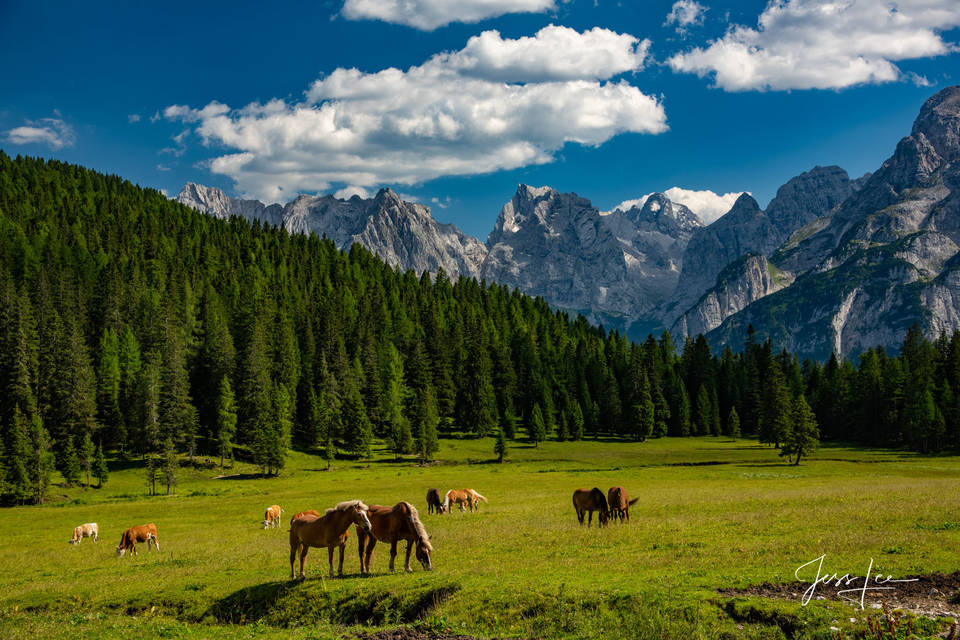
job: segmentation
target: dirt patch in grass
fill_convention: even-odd
[[[911,582],[891,582],[881,585],[872,580],[863,599],[863,605],[868,610],[882,608],[884,603],[892,609],[902,609],[921,616],[930,617],[948,616],[960,617],[960,570],[951,574],[934,573],[930,574],[907,576],[901,579],[916,580]],[[726,596],[751,596],[800,602],[812,584],[798,581],[784,584],[765,583],[742,589],[717,589],[720,594]],[[836,580],[817,585],[813,593],[812,600],[825,600],[846,601],[859,607],[863,577],[846,584],[844,580],[839,587]],[[894,587],[888,591],[872,588],[877,586]],[[857,588],[842,595],[837,592]]]
[[[423,631],[411,628],[400,628],[370,633],[362,633],[357,636],[358,640],[476,640],[473,636],[442,634]]]

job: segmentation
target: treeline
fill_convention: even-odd
[[[688,341],[679,354],[669,334],[637,344],[508,288],[464,278],[454,282],[441,271],[432,277],[394,270],[357,244],[342,252],[331,241],[240,219],[216,220],[121,179],[58,162],[0,154],[0,489],[7,502],[43,501],[52,468],[70,484],[107,480],[106,456],[146,459],[149,483],[174,483],[177,456],[245,457],[270,473],[280,472],[290,445],[331,458],[339,455],[368,456],[374,439],[384,440],[397,455],[414,454],[427,461],[438,451],[438,436],[455,432],[531,441],[606,436],[634,439],[707,434],[755,434],[798,459],[816,445],[817,422],[824,437],[931,451],[960,443],[960,337],[931,344],[913,330],[898,358],[873,349],[862,357],[860,367],[835,359],[823,366],[750,342],[743,353],[714,356],[704,338]]]

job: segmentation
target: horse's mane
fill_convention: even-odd
[[[332,513],[335,511],[345,511],[358,506],[362,511],[368,511],[368,506],[361,501],[363,500],[350,500],[338,503],[335,507],[326,509],[325,515]]]
[[[407,506],[409,513],[410,521],[415,530],[417,535],[430,552],[434,551],[429,540],[429,536],[419,518],[419,514],[415,506],[407,502],[404,501],[398,504],[403,504]]]
[[[603,493],[600,489],[595,487],[591,491],[595,498],[605,511],[609,509],[606,498]]]

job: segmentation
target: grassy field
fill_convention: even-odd
[[[439,463],[425,468],[380,452],[373,461],[336,461],[329,472],[320,459],[294,452],[280,478],[214,479],[218,471],[182,470],[177,497],[147,497],[140,467],[114,471],[104,489],[53,489],[61,500],[51,505],[1,510],[0,516],[0,637],[339,638],[405,623],[427,632],[527,638],[733,638],[830,637],[829,627],[854,628],[863,623],[863,613],[846,603],[724,598],[716,589],[792,581],[795,568],[825,553],[825,570],[863,575],[870,559],[894,576],[960,569],[960,458],[828,446],[798,467],[785,465],[775,452],[750,440],[691,438],[632,443],[543,443],[538,449],[517,443],[504,465],[491,463],[491,440],[443,440]],[[289,582],[287,518],[297,510],[326,507],[353,497],[374,504],[415,503],[433,539],[435,571],[387,575],[388,548],[378,544],[371,577],[360,577],[355,538],[351,532],[344,579],[326,579],[326,551],[310,552],[305,582]],[[573,488],[619,484],[638,500],[628,525],[597,529],[578,528],[571,502]],[[491,500],[479,513],[428,517],[424,497],[428,488],[474,488]],[[125,526],[156,522],[163,552],[118,559],[113,551]],[[101,542],[67,545],[73,526],[92,520],[100,524]],[[259,523],[266,505],[280,503],[286,511],[283,529],[263,531]],[[249,474],[254,470],[239,463],[229,472]],[[932,632],[943,625],[928,623],[917,627]]]

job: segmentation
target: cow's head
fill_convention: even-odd
[[[125,547],[118,545],[116,548],[117,555],[118,557],[122,557],[125,555],[126,549]]]
[[[69,544],[74,545],[78,543],[78,540],[74,539],[67,540]]]

